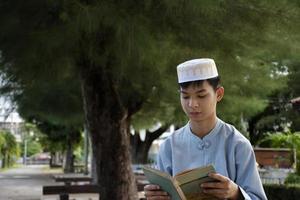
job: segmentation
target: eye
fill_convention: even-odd
[[[182,96],[183,99],[189,99],[191,97],[187,96]]]
[[[208,95],[198,95],[198,98],[204,98]]]

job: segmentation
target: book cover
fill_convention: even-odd
[[[201,167],[181,172],[173,177],[166,173],[149,167],[144,167],[143,169],[146,176],[150,183],[156,184],[158,185],[171,196],[172,200],[212,200],[217,199],[209,195],[203,193],[200,184],[206,182],[212,182],[216,181],[208,176],[208,174],[215,171],[213,165],[207,165],[209,166]]]

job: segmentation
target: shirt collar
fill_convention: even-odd
[[[191,136],[198,140],[203,141],[212,140],[218,133],[220,129],[221,125],[221,121],[218,117],[214,128],[206,135],[202,138],[201,138],[193,133],[191,130],[190,126],[190,122],[189,121],[185,127],[185,131]]]

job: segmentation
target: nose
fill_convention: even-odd
[[[199,105],[196,99],[192,98],[190,98],[188,104],[189,107],[194,108],[199,106]]]

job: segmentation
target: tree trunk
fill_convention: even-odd
[[[10,154],[8,154],[7,157],[7,167],[11,167],[12,166],[12,162]]]
[[[50,157],[49,164],[50,168],[54,167],[55,159],[55,152],[50,152]]]
[[[133,135],[130,136],[131,150],[132,159],[133,163],[138,164],[144,164],[148,163],[148,153],[151,146],[154,140],[158,138],[161,135],[167,130],[169,126],[167,125],[165,125],[154,131],[153,132],[147,131],[146,132],[145,140],[143,142],[140,138],[139,132]]]
[[[7,166],[7,153],[5,149],[2,153],[3,157],[2,162],[2,168],[6,168]]]
[[[86,126],[84,128],[84,174],[88,174],[89,172],[88,165],[89,149],[89,135],[87,131]]]
[[[73,173],[74,171],[74,162],[73,149],[72,145],[71,138],[68,138],[67,141],[67,149],[65,154],[65,158],[64,173]]]
[[[63,158],[62,157],[62,153],[60,152],[51,152],[51,157],[50,164],[51,168],[53,167],[57,167],[62,165],[63,161],[62,163]]]
[[[2,164],[2,168],[5,168],[6,166],[6,154],[3,155]]]
[[[84,108],[87,128],[91,139],[93,160],[96,167],[93,177],[95,183],[100,185],[100,192],[101,200],[110,200],[114,199],[121,200],[130,200],[137,199],[137,193],[135,185],[135,180],[132,172],[130,155],[129,150],[128,115],[128,110],[122,103],[119,95],[108,71],[107,71],[109,67],[90,66],[92,65],[86,63],[81,66],[81,73],[82,89],[84,104]]]
[[[264,111],[257,114],[251,118],[250,119],[248,123],[249,125],[248,129],[249,135],[249,137],[251,144],[256,145],[258,141],[262,138],[262,135],[259,130],[257,130],[256,126],[259,121],[260,120],[264,117],[274,113],[272,112],[274,112],[271,105],[267,107],[266,107]]]

